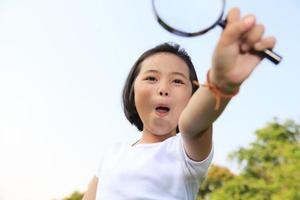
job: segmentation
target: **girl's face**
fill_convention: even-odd
[[[179,117],[181,113],[187,104],[192,94],[192,86],[189,77],[189,70],[187,64],[179,57],[171,53],[161,52],[163,53],[157,53],[147,58],[142,62],[140,71],[134,82],[135,103],[137,111],[143,123],[143,133],[150,133],[158,136],[175,135]]]

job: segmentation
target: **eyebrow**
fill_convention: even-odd
[[[178,75],[188,80],[189,80],[183,73],[179,72],[175,72],[177,71],[170,73],[173,75]],[[144,73],[143,71],[144,74],[149,73],[160,73],[158,70],[150,69],[148,71],[147,69]]]

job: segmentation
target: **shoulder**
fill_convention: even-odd
[[[202,180],[206,175],[209,167],[212,161],[213,155],[213,147],[211,148],[209,154],[208,152],[207,156],[200,160],[201,161],[194,160],[188,156],[182,136],[179,132],[177,135],[170,138],[169,138],[162,143],[162,148],[160,149],[166,153],[165,157],[166,156],[176,158],[176,160],[180,162],[184,172],[186,176],[191,177],[198,180]]]
[[[100,157],[106,157],[106,158],[123,152],[128,150],[130,146],[130,144],[125,142],[117,142],[112,144],[111,144],[106,147],[102,153],[102,156]]]
[[[161,141],[160,148],[160,149],[171,153],[176,154],[187,161],[191,161],[191,162],[196,164],[197,163],[202,164],[200,163],[208,162],[210,163],[212,159],[213,155],[213,147],[211,146],[206,156],[202,159],[198,161],[191,158],[188,155],[187,150],[186,152],[185,142],[183,138],[181,133],[176,134],[178,135],[169,138],[162,142]],[[199,150],[200,151],[205,149],[203,148],[207,148],[206,146],[202,146],[203,149],[202,150],[200,145]]]
[[[207,154],[203,159],[199,160],[195,160],[190,157],[187,152],[184,140],[182,137],[183,136],[179,133],[178,135],[177,142],[179,146],[179,148],[184,159],[188,164],[188,165],[196,167],[208,168],[210,164],[211,163],[213,158],[213,154],[214,150],[213,151],[213,146],[212,144]],[[201,145],[199,148],[199,151],[201,151]],[[202,147],[205,148],[207,147]]]
[[[128,149],[129,144],[122,142],[116,142],[118,143],[111,144],[104,148],[103,149],[100,153],[99,151],[98,163],[98,167],[96,173],[95,172],[96,177],[101,177],[101,174],[106,165],[110,163],[118,162],[119,158],[120,158],[125,154]]]

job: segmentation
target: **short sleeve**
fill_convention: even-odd
[[[184,158],[185,164],[189,174],[200,182],[204,179],[207,174],[208,170],[213,158],[213,151],[214,153],[213,144],[208,156],[203,160],[201,161],[195,161],[189,158],[184,149],[184,147],[181,136],[179,138],[180,148]]]

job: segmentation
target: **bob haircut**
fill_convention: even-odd
[[[197,75],[193,64],[190,57],[184,49],[177,44],[173,43],[164,43],[148,50],[142,54],[134,64],[131,69],[127,77],[122,93],[122,97],[123,109],[126,117],[130,123],[136,126],[139,131],[143,131],[143,124],[140,118],[136,109],[134,98],[135,94],[134,93],[134,82],[140,71],[141,66],[140,64],[147,58],[157,53],[171,53],[176,55],[182,59],[187,65],[189,69],[189,77],[192,84],[192,95],[196,91],[198,87],[191,81],[198,81]],[[178,126],[176,132],[179,132]]]

